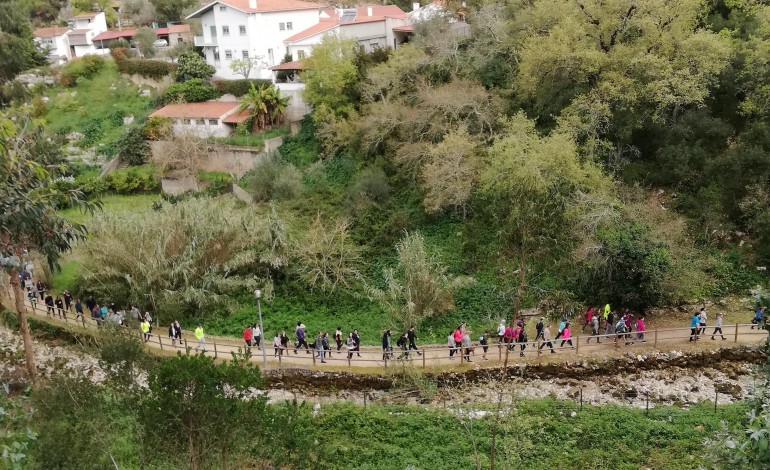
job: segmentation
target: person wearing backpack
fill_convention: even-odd
[[[479,337],[479,343],[482,347],[483,348],[483,352],[482,359],[484,360],[488,360],[486,356],[488,350],[489,332],[485,331],[483,335]]]
[[[524,351],[525,350],[527,346],[528,338],[526,332],[523,327],[518,329],[518,341],[520,344],[520,357],[524,357],[525,356]]]
[[[392,359],[391,331],[390,329],[386,329],[382,336],[382,341],[383,361],[387,361],[388,359]]]
[[[570,323],[568,320],[566,323],[565,321],[565,326],[561,333],[562,341],[560,347],[564,347],[564,343],[568,343],[571,348],[574,349],[574,346],[572,342],[571,337]]]
[[[590,342],[591,337],[595,337],[596,339],[597,344],[601,344],[601,342],[599,338],[599,317],[598,315],[594,315],[591,320],[591,335],[588,339],[587,337],[587,343],[591,343]]]
[[[625,337],[626,329],[626,325],[624,319],[621,317],[617,322],[615,326],[616,337],[615,341],[616,345],[620,339]]]

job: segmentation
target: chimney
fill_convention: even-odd
[[[413,3],[412,4],[412,11],[416,11],[420,9],[420,4],[419,2],[415,2]]]
[[[249,8],[253,9],[257,9],[257,0],[249,0],[248,2]]]
[[[372,15],[373,17],[373,7],[369,6],[367,8],[367,16],[371,17]]]

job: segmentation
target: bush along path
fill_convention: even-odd
[[[200,352],[216,358],[229,358],[234,353],[250,349],[253,361],[265,364],[265,368],[322,368],[329,369],[354,368],[369,372],[401,365],[409,365],[422,368],[470,368],[474,366],[499,366],[506,358],[506,345],[497,343],[497,339],[491,339],[486,352],[475,340],[470,346],[426,345],[410,351],[393,336],[390,349],[363,346],[353,350],[342,344],[339,348],[331,337],[328,341],[329,349],[320,351],[314,345],[316,334],[306,332],[306,346],[297,344],[295,332],[287,332],[288,344],[284,349],[274,347],[273,338],[268,338],[266,344],[247,346],[245,340],[218,336],[206,336],[204,324],[194,331],[181,330],[181,339],[173,341],[169,336],[167,327],[128,323],[125,332],[142,337],[147,348],[157,353],[172,353],[188,349],[192,352]],[[750,324],[733,324],[723,326],[724,336],[716,335],[712,341],[711,327],[703,335],[699,330],[694,337],[690,328],[650,329],[639,339],[637,331],[626,335],[572,336],[570,342],[561,338],[551,341],[552,349],[542,341],[531,341],[513,344],[508,355],[508,363],[525,363],[582,358],[607,358],[621,356],[628,353],[643,354],[647,352],[704,349],[738,344],[747,345],[759,344],[767,338],[767,331]],[[52,308],[50,312],[43,306],[25,301],[27,312],[35,318],[58,324],[68,324],[76,328],[97,329],[105,320],[97,320],[87,317],[76,317],[73,311],[67,312]]]

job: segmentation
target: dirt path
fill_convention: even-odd
[[[636,333],[631,334],[635,341],[628,345],[614,341],[614,337],[601,337],[601,343],[597,344],[595,337],[588,343],[588,336],[577,336],[572,338],[573,347],[558,341],[554,342],[555,354],[544,348],[538,351],[537,344],[529,343],[524,351],[524,357],[520,357],[520,344],[508,355],[509,364],[537,364],[545,362],[553,362],[612,358],[629,354],[643,355],[656,351],[694,352],[711,350],[726,346],[760,344],[767,336],[767,331],[759,329],[752,329],[750,324],[724,326],[725,339],[711,340],[712,327],[695,342],[689,341],[690,328],[647,330],[644,341],[636,340]],[[394,349],[392,359],[384,360],[381,349],[373,347],[364,347],[349,360],[344,347],[338,353],[334,344],[333,351],[322,364],[313,351],[290,350],[277,357],[271,343],[265,352],[267,368],[309,368],[325,370],[345,370],[364,373],[377,372],[400,365],[410,364],[415,367],[443,370],[464,370],[499,366],[506,356],[505,346],[495,344],[490,345],[485,361],[481,347],[474,343],[474,350],[468,363],[457,354],[450,358],[448,346],[430,345],[420,348],[421,356],[412,351],[407,360],[396,360],[402,352]],[[219,358],[229,358],[233,352],[243,351],[245,344],[236,338],[206,336],[205,354]],[[93,330],[99,327],[88,317],[84,324],[75,322],[72,313],[66,321],[55,316],[47,316],[44,308],[27,303],[27,310],[31,317],[58,325],[68,324],[71,328]],[[184,345],[173,347],[164,327],[154,333],[145,345],[154,352],[161,354],[173,354],[184,349]],[[183,336],[187,347],[195,351],[198,346],[197,342],[189,331],[184,331]],[[252,360],[261,364],[263,360],[263,350],[251,347]]]

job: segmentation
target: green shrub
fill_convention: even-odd
[[[135,59],[124,59],[116,62],[119,71],[125,74],[132,75],[137,74],[146,78],[159,80],[173,73],[178,65],[157,60]]]
[[[300,171],[291,163],[287,164],[282,163],[275,160],[271,160],[257,166],[241,179],[241,183],[247,191],[253,195],[257,201],[282,200],[286,200],[294,198],[302,190],[301,182],[302,176]]]
[[[254,84],[255,88],[266,86],[272,83],[270,80],[262,79],[240,79],[236,80],[214,80],[213,85],[220,94],[231,94],[237,97],[245,96],[249,92],[251,84]]]
[[[104,130],[102,125],[102,121],[98,119],[93,119],[88,122],[83,130],[83,137],[78,143],[79,146],[83,148],[89,147],[98,141],[104,134]]]
[[[91,79],[104,67],[105,59],[100,56],[92,55],[87,55],[85,57],[74,59],[62,67],[59,78],[59,82],[65,86],[75,86],[79,79]]]
[[[169,86],[166,90],[164,99],[166,103],[180,100],[186,102],[200,102],[210,100],[218,97],[219,93],[212,86],[200,79],[196,78],[180,83],[176,83]]]
[[[122,38],[118,38],[120,39],[112,40],[108,45],[108,47],[111,51],[115,49],[129,49],[130,45],[128,41]]]
[[[202,79],[209,79],[215,72],[215,68],[205,62],[204,58],[200,54],[195,51],[190,51],[181,54],[178,59],[178,67],[175,72],[175,80],[178,82],[184,82],[195,78]]]
[[[127,129],[118,141],[117,146],[119,150],[119,155],[122,160],[132,166],[136,166],[144,164],[150,155],[150,149],[149,145],[145,139],[141,127],[132,127]]]
[[[172,129],[172,121],[168,118],[155,116],[150,118],[144,123],[143,130],[143,134],[146,139],[155,141],[164,139],[168,137]]]
[[[300,130],[296,135],[286,138],[278,150],[281,156],[285,161],[290,162],[298,167],[303,168],[317,160],[320,150],[320,146],[318,142],[315,138],[315,125],[311,115],[306,115],[302,122]]]

